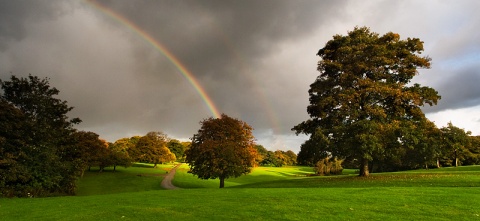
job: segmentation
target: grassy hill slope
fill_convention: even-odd
[[[154,175],[148,176],[147,173],[160,174],[173,166],[166,165],[162,168],[157,169],[138,167],[131,167],[115,173],[89,174],[79,183],[79,196],[67,197],[23,199],[0,199],[0,217],[4,220],[312,220],[439,220],[480,220],[480,166],[463,167],[376,174],[368,178],[361,178],[354,175],[345,175],[333,177],[307,177],[310,168],[300,167],[274,168],[256,168],[251,175],[227,180],[225,189],[218,189],[218,180],[201,180],[186,172],[187,166],[177,172],[174,184],[184,188],[179,190],[159,190],[162,176]],[[106,187],[101,190],[91,188],[96,183]],[[138,184],[140,191],[132,187]],[[129,186],[123,192],[121,186]]]

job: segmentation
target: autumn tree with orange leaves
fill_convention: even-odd
[[[186,161],[190,167],[191,173],[197,176],[201,179],[220,179],[220,188],[223,188],[225,179],[232,177],[238,177],[251,172],[251,168],[255,165],[255,161],[257,152],[254,147],[255,143],[252,133],[253,127],[242,121],[222,114],[221,118],[210,118],[206,119],[201,122],[201,127],[198,131],[192,138],[191,148],[186,151]]]

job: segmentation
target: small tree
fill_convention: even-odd
[[[171,139],[167,144],[168,149],[174,154],[177,160],[182,160],[184,156],[184,151],[185,153],[186,146],[179,141],[175,139]]]
[[[116,166],[120,166],[129,167],[132,163],[132,159],[129,154],[128,152],[129,148],[135,145],[134,143],[130,142],[132,140],[129,138],[122,138],[109,145],[109,149],[111,150],[111,154],[112,162],[114,167],[114,171],[116,170]]]
[[[220,188],[223,188],[225,179],[232,177],[236,177],[250,173],[251,169],[255,164],[256,153],[254,139],[252,132],[252,127],[240,120],[232,118],[224,114],[219,118],[209,118],[201,122],[201,127],[196,134],[193,135],[191,147],[186,152],[186,161],[189,165],[192,173],[202,179],[220,179]]]
[[[173,155],[166,146],[168,139],[167,135],[161,132],[149,132],[144,136],[139,139],[133,151],[133,155],[136,160],[140,162],[153,163],[155,169],[158,163],[162,164],[162,163],[174,161],[176,159],[174,153]]]
[[[447,126],[440,129],[442,133],[443,149],[445,150],[447,159],[452,160],[452,164],[456,167],[460,164],[462,160],[464,160],[467,155],[469,155],[469,151],[467,147],[471,144],[468,143],[472,140],[470,138],[471,132],[469,131],[465,132],[465,130],[454,126],[450,121]]]

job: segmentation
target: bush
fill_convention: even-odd
[[[342,174],[343,168],[341,165],[343,161],[344,160],[339,160],[335,157],[336,158],[327,157],[317,162],[314,168],[314,172],[318,175],[322,176],[329,175],[338,175]]]

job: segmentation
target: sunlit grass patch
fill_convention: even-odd
[[[77,181],[77,195],[82,196],[89,195],[110,194],[126,192],[134,192],[154,190],[162,190],[160,184],[167,172],[173,168],[174,164],[158,164],[157,168],[153,168],[153,164],[137,163],[127,168],[121,167],[117,167],[115,172],[112,167],[107,167],[103,172],[99,172],[98,166],[93,168],[89,171],[86,171],[83,177]]]

